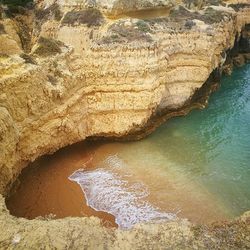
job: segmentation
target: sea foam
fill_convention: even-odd
[[[88,205],[98,211],[103,211],[111,214],[115,216],[115,220],[119,227],[123,229],[130,229],[136,224],[141,222],[169,220],[175,219],[176,215],[172,213],[161,212],[160,209],[156,207],[146,200],[146,197],[150,194],[147,188],[141,181],[135,182],[129,181],[125,177],[131,175],[125,171],[126,165],[117,155],[107,157],[105,161],[103,161],[100,167],[92,171],[86,171],[82,169],[75,171],[69,178],[70,180],[78,183],[81,187],[84,193]],[[119,170],[123,168],[122,173],[127,173],[122,176]]]

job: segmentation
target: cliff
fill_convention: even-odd
[[[199,1],[195,2],[157,1],[124,1],[120,0],[90,1],[43,0],[37,2],[34,8],[27,10],[19,7],[14,13],[5,7],[0,9],[0,168],[0,194],[5,194],[22,169],[31,161],[42,155],[52,153],[60,148],[91,137],[133,138],[151,131],[169,116],[179,115],[193,106],[195,96],[201,91],[213,72],[230,71],[232,59],[238,65],[249,59],[249,49],[248,45],[250,16],[250,10],[248,2],[234,3]],[[42,242],[44,238],[50,240],[59,227],[63,227],[57,242],[63,241],[62,246],[66,247],[70,241],[65,235],[70,234],[69,238],[75,237],[74,246],[83,246],[89,237],[98,236],[103,242],[112,242],[107,229],[102,228],[95,219],[80,218],[51,221],[18,219],[9,215],[1,197],[0,228],[5,228],[5,233],[0,235],[0,244],[13,245],[12,238],[26,228],[21,237],[25,245],[32,247],[32,243],[26,239],[34,227],[40,227],[36,235]],[[142,231],[155,238],[159,232],[163,244],[172,237],[168,235],[170,225],[156,225],[154,231],[147,227],[138,228],[131,232],[113,232],[117,245],[121,236],[135,239]],[[173,224],[180,236],[180,241],[184,240],[187,244],[194,235],[189,233],[192,225],[181,221]],[[90,225],[97,229],[83,240],[77,238]],[[242,54],[237,56],[239,43]],[[72,236],[77,227],[79,232]],[[234,48],[234,53],[227,53]],[[141,239],[145,242],[145,234]],[[78,225],[83,225],[81,231]]]
[[[1,231],[0,238],[0,248],[3,249],[95,249],[224,249],[248,249],[250,246],[249,236],[250,232],[250,216],[248,212],[233,222],[219,223],[209,226],[196,226],[185,220],[179,220],[167,223],[155,224],[150,223],[136,226],[131,230],[126,231],[114,229],[108,229],[101,225],[99,220],[93,217],[89,218],[69,218],[54,220],[38,218],[31,221],[24,219],[18,219],[9,215],[2,198],[0,198],[0,227]]]

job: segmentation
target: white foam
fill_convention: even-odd
[[[113,155],[111,155],[106,158],[103,163],[112,169],[121,169],[126,167],[126,164],[119,158],[117,154]]]
[[[81,187],[85,195],[88,205],[98,211],[102,211],[107,212],[115,216],[116,222],[120,228],[127,229],[140,222],[145,222],[153,220],[170,220],[175,218],[175,214],[163,212],[145,200],[144,198],[148,196],[149,192],[144,184],[140,182],[130,183],[119,174],[113,170],[117,167],[125,166],[122,160],[117,156],[107,158],[106,160],[110,165],[110,169],[105,168],[101,168],[91,171],[78,170],[71,175],[69,179],[78,183]]]

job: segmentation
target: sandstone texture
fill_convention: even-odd
[[[239,66],[249,59],[250,6],[248,2],[192,1],[181,2],[161,0],[140,0],[132,1],[118,0],[94,1],[41,0],[36,2],[34,7],[27,9],[20,8],[11,13],[6,5],[0,8],[0,192],[0,248],[35,249],[39,247],[61,249],[90,247],[94,249],[113,248],[121,249],[142,248],[158,249],[163,248],[187,249],[200,248],[249,248],[249,214],[233,222],[207,227],[203,226],[199,228],[184,220],[161,224],[138,225],[135,229],[128,231],[105,229],[96,218],[68,218],[60,220],[40,219],[32,220],[20,219],[10,216],[4,204],[4,198],[12,184],[24,167],[41,155],[53,153],[60,148],[80,141],[90,137],[123,137],[139,132],[160,115],[181,110],[192,104],[193,97],[202,88],[212,72],[230,72],[233,62]]]
[[[224,223],[219,223],[209,226],[195,226],[185,220],[179,220],[167,223],[137,225],[131,230],[127,231],[108,229],[101,225],[97,218],[68,218],[57,220],[43,219],[39,218],[31,221],[24,219],[18,219],[9,215],[1,197],[0,206],[0,226],[1,230],[0,239],[0,248],[3,249],[129,249],[225,249],[249,249],[250,245],[250,214],[246,213],[240,218],[232,222]]]

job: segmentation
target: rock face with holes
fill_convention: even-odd
[[[161,114],[179,110],[192,104],[192,98],[203,85],[215,69],[222,69],[224,64],[229,67],[230,61],[226,56],[227,52],[239,43],[244,43],[243,60],[249,59],[249,49],[246,42],[249,38],[250,8],[247,4],[237,4],[230,6],[207,6],[203,3],[204,7],[198,11],[188,10],[189,3],[178,6],[176,2],[164,1],[121,1],[69,1],[63,0],[53,1],[38,1],[34,10],[12,14],[0,9],[0,119],[0,194],[5,194],[22,169],[31,161],[44,154],[52,153],[58,149],[92,136],[121,137],[142,131],[151,120]],[[192,225],[184,221],[179,221],[173,224],[149,226],[140,226],[131,232],[109,231],[101,227],[96,219],[67,219],[55,221],[36,220],[30,221],[15,218],[9,215],[1,197],[0,204],[0,231],[0,247],[28,246],[34,249],[39,244],[59,248],[88,246],[94,248],[114,247],[119,248],[126,243],[128,248],[145,247],[154,243],[146,241],[146,237],[154,237],[161,244],[176,247],[181,242],[189,247],[196,246],[205,248],[208,241],[215,246],[220,243],[221,236],[209,235],[207,241],[200,243],[201,239],[206,234],[205,230],[197,232],[191,230]],[[231,225],[237,228],[249,230],[249,218]],[[236,234],[232,244],[243,244],[244,247],[249,246],[246,239],[242,236],[238,239]],[[221,226],[221,230],[232,227],[228,224]],[[169,230],[177,230],[173,237]],[[87,236],[83,239],[79,238],[81,233]],[[91,240],[98,235],[97,243]],[[239,35],[246,26],[243,36]],[[36,233],[32,228],[40,228]],[[53,238],[58,231],[60,236]]]

